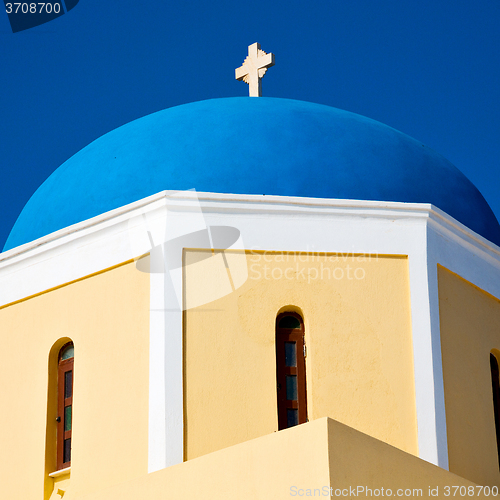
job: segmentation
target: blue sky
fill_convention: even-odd
[[[0,15],[1,70],[0,115],[0,160],[2,169],[0,187],[0,249],[21,210],[38,186],[63,162],[99,136],[134,119],[171,106],[204,99],[248,95],[247,85],[234,79],[234,69],[243,62],[249,44],[258,41],[266,52],[274,52],[277,65],[269,70],[263,81],[263,95],[312,101],[359,113],[387,124],[415,138],[444,155],[478,187],[500,220],[500,0],[439,0],[331,0],[319,2],[277,1],[237,1],[191,2],[81,0],[73,10],[51,22],[13,35],[6,14]]]

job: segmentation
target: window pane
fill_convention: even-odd
[[[64,440],[63,459],[63,463],[65,463],[70,462],[71,458],[71,438]]]
[[[296,409],[287,409],[287,427],[291,427],[297,425],[298,425],[298,410]]]
[[[298,399],[297,394],[297,377],[294,375],[287,375],[286,378],[286,399],[289,400],[296,400]]]
[[[74,357],[74,347],[71,343],[70,345],[66,346],[62,352],[61,355],[61,360],[64,360],[69,359]]]
[[[72,374],[72,370],[65,372],[65,377],[64,388],[65,386],[64,393],[64,398],[67,398],[72,396],[72,380],[73,382]]]
[[[285,366],[289,367],[293,367],[297,366],[296,361],[296,343],[294,342],[285,342]]]
[[[280,328],[295,329],[299,329],[301,328],[301,324],[297,318],[293,316],[284,316],[284,317],[280,319],[278,327]]]
[[[72,420],[72,405],[65,407],[64,418],[64,431],[69,431],[71,430]]]

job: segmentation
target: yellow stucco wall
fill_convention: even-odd
[[[462,497],[486,498],[474,484],[451,473],[330,419],[324,418],[297,427],[268,435],[191,460],[127,482],[121,485],[80,498],[71,495],[63,500],[113,500],[168,499],[241,500],[306,498],[446,498],[446,491],[450,497]]]
[[[500,301],[492,296],[444,268],[438,265],[439,302],[440,325],[449,459],[450,471],[469,479],[479,484],[500,485],[500,479],[494,419],[491,376],[489,356],[492,349],[500,349]]]
[[[75,346],[72,452],[72,465],[68,491],[79,495],[119,483],[147,472],[149,327],[149,274],[138,272],[131,262],[0,309],[0,330],[2,337],[0,372],[2,403],[0,415],[0,472],[3,498],[15,500],[48,499],[53,487],[53,479],[47,475],[55,470],[54,444],[56,407],[47,404],[48,390],[49,353],[70,338]]]
[[[214,301],[186,311],[184,319],[185,458],[189,459],[278,430],[276,393],[275,318],[282,310],[296,310],[304,316],[307,349],[306,370],[309,420],[328,416],[413,454],[418,454],[412,348],[408,266],[407,257],[387,256],[289,254],[255,252],[247,255],[248,279],[239,289]],[[203,252],[192,250],[185,253],[185,284],[187,292],[196,287],[200,296],[217,287],[228,277],[225,267],[210,266],[208,258],[205,269],[190,264],[202,262]],[[204,283],[207,290],[199,290],[202,274],[211,278]],[[226,252],[232,273],[231,254]]]

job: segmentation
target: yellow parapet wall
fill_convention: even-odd
[[[439,265],[438,269],[439,291],[439,308],[448,444],[450,470],[460,475],[481,484],[500,485],[500,478],[494,417],[490,361],[490,352],[494,349],[500,349],[500,301],[457,275]]]
[[[326,417],[318,420],[253,440],[191,460],[133,480],[109,489],[80,497],[69,493],[63,500],[101,500],[176,499],[233,500],[274,500],[307,497],[349,497],[349,492],[354,490],[356,498],[372,498],[376,496],[387,496],[390,489],[393,497],[420,498],[444,498],[448,487],[453,497],[453,486],[464,489],[474,488],[474,498],[485,498],[474,484],[466,480]]]
[[[184,327],[185,457],[190,459],[273,432],[278,429],[277,418],[275,324],[277,313],[293,310],[303,315],[307,348],[306,369],[309,420],[328,416],[418,456],[409,286],[408,261],[405,256],[276,252],[247,252],[248,278],[241,287],[217,300],[186,311]],[[185,282],[187,293],[193,288],[199,296],[208,296],[211,288],[227,280],[226,267],[216,268],[217,262],[200,277],[192,263],[211,261],[202,257],[208,252],[194,250],[185,252]],[[203,291],[199,289],[206,275],[211,277]]]

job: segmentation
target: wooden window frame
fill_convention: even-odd
[[[277,390],[278,422],[279,431],[288,427],[287,409],[298,409],[298,424],[304,423],[308,421],[307,414],[307,397],[306,384],[305,361],[305,331],[303,319],[299,314],[292,312],[285,312],[278,315],[276,319],[276,368]],[[285,361],[285,342],[296,342],[296,367],[287,367]],[[297,378],[297,400],[287,400],[286,393],[286,375],[295,375]],[[286,316],[292,316],[296,318],[301,325],[299,329],[295,329],[279,328],[279,321]]]
[[[57,429],[57,471],[71,466],[71,448],[70,446],[69,460],[64,461],[64,445],[66,440],[71,440],[72,430],[64,431],[65,421],[65,407],[72,406],[73,392],[74,370],[74,357],[65,360],[61,360],[62,354],[67,347],[74,344],[70,342],[62,347],[59,352],[58,359],[58,406]],[[71,395],[65,399],[65,385],[66,373],[71,371]]]

